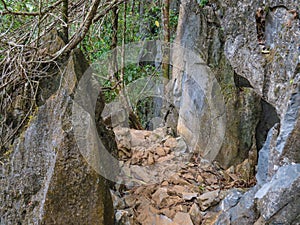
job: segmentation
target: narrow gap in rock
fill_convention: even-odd
[[[137,114],[144,129],[149,130],[154,130],[159,127],[163,127],[164,126],[164,122],[161,113],[162,104],[163,104],[162,98],[150,96],[138,101],[136,108],[137,110]]]
[[[265,43],[265,13],[263,9],[262,8],[258,8],[255,15],[256,23],[257,36],[258,42],[260,45],[264,45]]]
[[[259,150],[262,148],[267,136],[268,132],[275,124],[280,122],[279,118],[275,109],[273,106],[264,100],[263,99],[261,100],[262,114],[261,112],[260,120],[256,128],[256,141],[257,149]]]
[[[234,82],[236,87],[239,88],[245,87],[252,88],[253,88],[249,81],[245,78],[235,73],[234,74]]]
[[[292,77],[296,77],[297,74],[300,73],[300,63],[298,63],[295,69],[294,76]],[[300,54],[300,44],[298,50],[299,52]],[[300,60],[300,55],[298,56],[299,58],[299,62]]]

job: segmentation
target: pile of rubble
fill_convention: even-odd
[[[242,173],[236,175],[236,169],[232,168],[224,170],[216,164],[212,164],[207,161],[194,156],[196,155],[189,151],[184,141],[180,136],[176,138],[171,136],[166,128],[159,128],[153,131],[135,130],[119,127],[114,129],[118,145],[120,161],[121,173],[115,190],[111,190],[113,198],[115,211],[115,216],[118,224],[125,224],[129,225],[140,224],[152,224],[161,225],[170,224],[187,225],[212,224],[213,219],[218,213],[218,203],[227,195],[231,192],[233,187],[238,188],[241,193],[245,191],[253,183],[249,176],[242,179]],[[236,168],[242,168],[242,166]]]

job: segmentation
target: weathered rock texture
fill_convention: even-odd
[[[258,184],[241,198],[235,206],[223,210],[215,224],[252,224],[259,218],[260,223],[277,224],[296,224],[300,222],[299,189],[299,167],[300,146],[299,142],[300,98],[300,41],[299,1],[251,1],[247,0],[239,1],[210,1],[203,8],[196,1],[182,0],[177,36],[176,41],[180,44],[199,54],[199,61],[203,60],[206,65],[206,70],[200,69],[195,74],[200,77],[214,75],[219,82],[224,99],[226,111],[226,130],[223,143],[218,153],[213,159],[217,160],[223,168],[234,165],[248,158],[253,166],[256,162],[256,156],[259,149],[259,157],[257,171]],[[178,131],[189,143],[193,140],[198,140],[198,150],[204,157],[209,154],[205,153],[205,140],[201,135],[209,133],[212,118],[208,117],[209,105],[205,102],[205,98],[213,93],[203,90],[197,91],[192,86],[193,80],[189,75],[175,68],[173,72],[172,87],[174,105],[179,109],[179,124]],[[191,66],[187,61],[181,62],[174,57],[174,64],[184,63],[179,66],[187,72]],[[201,123],[198,134],[190,124]],[[184,98],[189,99],[193,104],[184,104]],[[200,105],[199,111],[194,110],[196,104]],[[274,126],[269,133],[266,141],[268,130]],[[190,112],[187,121],[186,112]]]
[[[8,163],[2,166],[0,185],[0,224],[104,224],[113,224],[114,216],[112,202],[106,181],[88,165],[79,150],[75,139],[71,117],[72,106],[73,102],[72,97],[78,81],[89,66],[80,51],[74,51],[67,63],[65,72],[62,79],[61,87],[41,106],[37,108],[24,130],[11,147],[12,152]],[[107,148],[116,148],[114,137],[108,134],[104,127],[100,127],[103,133],[101,134],[110,144]]]
[[[237,74],[230,64],[225,55],[225,36],[221,24],[212,7],[208,7],[204,11],[195,1],[183,1],[181,6],[180,19],[176,41],[185,47],[198,54],[200,63],[182,62],[182,57],[175,58],[173,61],[175,66],[173,72],[173,89],[174,103],[179,112],[178,132],[186,138],[188,143],[193,142],[190,140],[197,140],[196,151],[200,151],[201,155],[211,160],[217,159],[223,167],[227,167],[233,164],[238,164],[248,157],[249,151],[256,151],[255,129],[258,123],[261,112],[260,96],[253,89],[251,85],[243,81],[241,76]],[[208,140],[215,134],[212,133],[213,121],[217,120],[221,116],[225,117],[226,131],[224,136],[219,137],[223,145],[214,150],[219,152],[213,157],[203,149],[207,148]],[[197,80],[205,79],[205,77],[216,78],[222,90],[215,89],[208,90],[197,90],[202,88]],[[220,105],[216,97],[223,98],[224,105],[224,109],[219,108],[219,115],[212,117],[212,104]],[[212,96],[212,101],[209,100],[209,96]],[[197,126],[198,130],[190,125]],[[179,70],[175,67],[181,65]],[[186,73],[181,73],[183,68]],[[193,74],[192,78],[189,74]],[[202,63],[201,67],[198,65]]]

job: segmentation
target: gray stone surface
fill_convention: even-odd
[[[206,70],[215,76],[220,84],[226,107],[226,132],[222,147],[215,158],[223,167],[236,164],[248,157],[248,152],[257,151],[256,146],[263,146],[259,153],[257,169],[257,185],[241,197],[234,200],[226,208],[223,204],[223,212],[218,217],[216,224],[254,224],[262,214],[260,221],[270,224],[299,224],[299,177],[298,165],[300,158],[300,112],[300,57],[299,2],[290,0],[264,1],[210,1],[201,8],[196,1],[183,0],[180,13],[180,20],[176,41],[184,46],[194,50],[209,68]],[[200,135],[207,136],[212,126],[208,117],[204,92],[191,93],[190,88],[196,89],[188,74],[174,68],[173,73],[173,94],[175,107],[179,107],[179,125],[183,128],[180,133],[188,133],[190,128],[194,128],[195,133],[191,132],[187,142],[197,136],[198,140],[203,140]],[[260,7],[263,15],[264,24],[259,24],[256,14]],[[173,59],[180,68],[186,68],[189,64],[179,59]],[[206,121],[205,126],[195,130],[195,121]],[[264,121],[269,128],[274,126],[269,132],[265,144],[263,138],[267,132],[267,128],[263,129]],[[269,105],[267,110],[257,102],[264,102]],[[202,76],[206,74],[203,70],[198,69],[198,75]],[[272,118],[267,119],[269,108],[272,112]],[[183,97],[188,104],[181,104]],[[199,145],[205,148],[205,140]],[[255,154],[250,161],[256,161]],[[266,49],[262,52],[262,43]],[[255,132],[266,132],[259,135]],[[258,203],[253,199],[255,195]],[[201,115],[198,109],[203,110]],[[221,204],[217,209],[221,210]],[[198,137],[197,131],[201,133]],[[297,11],[296,15],[293,10]]]
[[[114,217],[112,201],[106,181],[86,162],[79,149],[76,142],[71,116],[73,101],[71,97],[78,81],[88,66],[80,51],[74,51],[68,61],[61,88],[48,99],[45,103],[37,109],[18,139],[15,139],[9,163],[2,167],[3,176],[0,182],[0,224],[82,224],[113,224]],[[109,149],[117,148],[113,137],[100,123],[99,129],[103,138],[111,143],[105,146]]]
[[[232,189],[226,196],[220,203],[216,209],[218,211],[226,211],[231,208],[237,205],[241,197],[243,196],[244,192],[236,189]]]
[[[202,9],[195,1],[187,1],[182,1],[179,19],[179,24],[175,42],[194,52],[198,58],[187,61],[187,57],[179,50],[174,55],[172,61],[174,66],[171,87],[173,102],[179,112],[178,127],[178,133],[184,137],[189,145],[190,149],[194,150],[207,159],[212,160],[216,159],[224,167],[240,163],[247,158],[250,150],[255,151],[256,146],[255,139],[255,131],[261,112],[260,101],[260,97],[249,85],[235,84],[234,76],[236,71],[230,66],[231,62],[226,58],[225,37],[220,18],[217,15],[218,10],[224,10],[228,9],[224,5],[209,4]],[[219,90],[215,84],[212,89],[206,89],[200,84],[205,83],[204,79],[215,79],[219,82],[220,88]],[[214,110],[219,112],[214,116]],[[227,125],[221,127],[222,123]],[[214,104],[219,106],[214,108]],[[212,148],[212,141],[214,144]]]
[[[263,147],[259,152],[258,163],[257,168],[256,179],[258,184],[261,185],[268,181],[270,179],[269,174],[269,165],[274,164],[274,162],[272,163],[270,163],[271,158],[270,156],[271,152],[270,149],[274,148],[274,146],[276,143],[276,139],[278,135],[278,124],[271,128],[268,134],[267,138]]]
[[[247,192],[242,196],[238,196],[241,195],[237,193],[236,197],[240,198],[236,204],[231,208],[224,211],[220,215],[217,220],[215,224],[221,225],[222,224],[228,224],[235,225],[244,224],[251,225],[258,219],[258,215],[256,214],[254,197],[256,192],[258,188],[254,187]]]
[[[280,167],[275,175],[273,176],[271,181],[265,184],[259,189],[255,195],[259,211],[266,221],[275,224],[281,223],[286,224],[290,224],[296,220],[300,222],[299,218],[296,219],[300,213],[299,203],[300,195],[300,164],[291,165]]]
[[[225,49],[225,53],[231,64],[238,74],[248,79],[257,92],[266,98],[268,102],[275,106],[277,111],[281,117],[283,119],[291,93],[290,82],[294,77],[294,71],[296,67],[299,53],[298,49],[299,37],[299,19],[292,20],[290,26],[287,25],[290,19],[290,14],[287,9],[297,9],[297,3],[290,1],[282,1],[280,4],[273,1],[267,1],[264,6],[258,1],[249,1],[245,0],[234,3],[221,3],[221,9],[223,9],[223,14],[221,19],[221,23],[226,36]],[[257,37],[255,16],[256,10],[260,7],[264,7],[266,16],[265,23],[265,44],[270,50],[270,54],[266,55],[261,54],[258,44]]]
[[[281,160],[286,163],[290,163],[292,162],[296,163],[300,163],[300,142],[299,137],[300,133],[300,82],[298,81],[295,85],[289,104],[287,112],[285,116],[279,137],[277,143],[276,148],[278,152],[279,152],[281,156]],[[299,78],[300,80],[300,75]]]

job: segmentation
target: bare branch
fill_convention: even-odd
[[[10,14],[12,15],[29,16],[35,16],[44,15],[55,8],[62,3],[62,0],[60,1],[58,1],[52,5],[48,7],[43,11],[41,12],[20,12],[12,11],[9,9],[8,9],[7,5],[4,0],[1,0],[2,3],[4,7],[5,11],[1,11],[0,14],[1,15],[6,15]]]
[[[76,47],[78,43],[79,43],[83,40],[89,29],[96,14],[98,7],[100,3],[100,0],[94,0],[86,17],[84,22],[81,27],[80,30],[73,39],[70,43],[70,44],[66,49],[66,51],[69,51]]]
[[[4,8],[6,11],[9,11],[5,2],[3,1],[5,0],[1,0],[2,4],[3,2]]]
[[[0,38],[1,38],[7,34],[13,26],[14,23],[11,23],[10,26],[4,33],[0,34]]]
[[[73,36],[68,44],[63,48],[55,54],[55,58],[56,57],[60,55],[64,52],[69,52],[73,49],[83,40],[89,29],[96,14],[98,7],[100,3],[100,0],[93,0],[92,4],[88,13],[85,19],[78,32]]]
[[[99,13],[98,14],[93,20],[93,23],[95,23],[103,17],[111,10],[117,6],[121,4],[125,1],[127,0],[116,0],[112,2],[111,2],[106,9],[105,9]]]
[[[60,56],[61,54],[70,52],[73,49],[83,40],[89,30],[90,26],[97,21],[107,14],[108,12],[118,5],[125,1],[126,0],[116,0],[110,3],[108,7],[102,11],[95,17],[97,13],[97,10],[99,6],[100,2],[100,0],[93,0],[92,4],[88,13],[83,23],[79,29],[79,31],[73,35],[68,44],[61,49],[54,55],[54,59],[49,60],[51,61],[54,60]]]
[[[69,36],[69,25],[68,27],[69,21],[68,23],[69,19],[68,10],[68,4],[69,6],[68,0],[63,0],[62,13],[62,19],[64,23],[63,28],[63,38],[66,44],[67,42],[68,44]]]
[[[21,120],[15,121],[14,127],[8,124],[2,131],[0,128],[0,148],[8,145],[12,137],[18,133],[20,129],[25,123],[34,106],[36,100],[35,98],[38,88],[40,80],[47,76],[51,76],[50,71],[52,71],[54,66],[59,68],[61,62],[57,60],[63,53],[67,53],[76,47],[85,37],[88,33],[92,24],[96,24],[99,30],[108,12],[126,0],[92,0],[94,1],[79,0],[73,1],[61,0],[48,7],[45,4],[42,8],[42,0],[36,1],[41,4],[35,12],[14,11],[15,9],[11,7],[8,0],[0,0],[3,10],[0,15],[12,15],[12,22],[10,26],[5,27],[0,34],[0,52],[1,56],[0,61],[0,92],[5,94],[5,96],[0,96],[0,104],[1,108],[6,108],[10,106],[16,96],[21,95],[26,99],[26,110],[20,116]],[[67,45],[60,47],[64,44],[60,42],[57,28],[65,27],[68,25],[73,29],[69,31],[75,33],[70,39]],[[68,21],[64,19],[67,17],[66,10],[63,13],[61,9],[62,2],[65,2],[65,6],[68,6]],[[16,18],[15,16],[29,16],[29,19]],[[13,22],[16,19],[18,23],[15,27]],[[119,87],[118,83],[112,88]],[[31,107],[27,112],[27,106]],[[24,23],[19,25],[19,21]],[[62,13],[65,17],[61,17]]]

